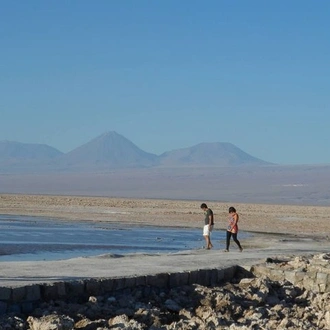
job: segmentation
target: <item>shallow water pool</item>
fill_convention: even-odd
[[[199,249],[203,248],[204,242],[202,235],[202,229],[153,227],[149,226],[142,227],[136,226],[132,227],[125,225],[115,225],[111,223],[96,223],[80,221],[71,222],[37,217],[0,215],[0,261],[19,261],[52,260],[66,259],[83,256],[91,256],[103,254],[117,254],[142,253],[152,254],[157,253],[172,253],[186,250]],[[224,247],[225,232],[215,229],[212,234],[212,241],[215,248],[219,249]]]

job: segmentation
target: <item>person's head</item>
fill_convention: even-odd
[[[200,209],[207,209],[207,204],[206,203],[202,203],[200,207],[202,208]]]
[[[229,213],[236,213],[236,209],[235,208],[231,206],[230,208],[229,206]]]

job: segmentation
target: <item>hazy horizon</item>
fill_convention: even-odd
[[[330,177],[330,166],[311,166],[280,166],[216,168],[177,168],[131,169],[94,173],[70,173],[10,174],[0,175],[0,194],[29,194],[91,196],[164,199],[224,201],[248,203],[280,204],[293,205],[309,205],[330,206],[330,194],[328,181],[324,179]]]

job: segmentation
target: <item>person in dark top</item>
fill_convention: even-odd
[[[204,220],[203,235],[205,239],[206,243],[206,249],[211,249],[213,246],[211,242],[211,233],[213,229],[214,223],[214,217],[213,212],[210,208],[209,209],[205,203],[202,203],[200,207],[204,212],[205,218]]]

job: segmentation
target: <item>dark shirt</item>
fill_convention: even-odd
[[[206,225],[210,224],[209,219],[210,215],[211,217],[211,225],[214,225],[213,215],[213,211],[212,210],[208,208],[205,212],[204,215],[205,213],[205,225]]]

